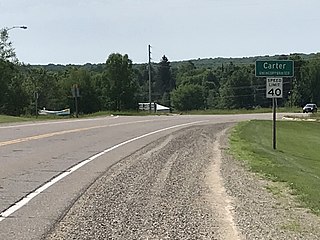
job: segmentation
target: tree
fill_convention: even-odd
[[[8,29],[6,28],[4,28],[0,30],[0,60],[9,61],[16,63],[18,62],[14,49],[12,45],[12,42],[9,41]]]
[[[39,107],[46,107],[47,109],[58,110],[68,107],[68,99],[65,93],[65,88],[64,90],[63,85],[59,86],[59,79],[65,79],[58,76],[58,74],[50,72],[42,68],[32,68],[28,65],[28,78],[25,84],[25,88],[27,89],[28,95],[31,100],[31,102],[35,103],[34,95],[36,91],[38,94],[38,103]]]
[[[176,73],[176,85],[177,87],[182,84],[183,84],[187,81],[189,81],[185,79],[189,76],[193,76],[196,69],[196,68],[192,61],[187,61],[178,67],[178,69]]]
[[[164,55],[158,67],[158,74],[156,78],[155,91],[158,93],[156,94],[162,97],[162,99],[161,103],[168,106],[170,103],[169,93],[175,88],[175,83],[171,75],[171,67],[167,57]]]
[[[204,108],[204,103],[205,99],[204,94],[204,90],[202,86],[195,84],[188,84],[184,85],[180,85],[177,89],[172,92],[172,96],[171,97],[173,106],[178,110],[186,111],[195,109],[195,110]]]
[[[5,111],[5,106],[7,101],[7,97],[8,83],[8,79],[9,79],[13,78],[13,74],[14,66],[12,63],[0,59],[0,101],[0,113],[2,113],[2,115]]]
[[[294,61],[294,77],[291,84],[289,89],[290,93],[288,97],[289,102],[290,100],[290,105],[301,106],[307,101],[303,98],[305,98],[311,94],[308,91],[308,86],[309,79],[305,79],[306,73],[306,66],[307,62],[304,60],[298,55],[292,55],[289,59]]]
[[[308,63],[308,64],[305,70],[303,76],[305,82],[308,78],[309,80],[309,84],[307,88],[310,88],[308,89],[304,90],[309,92],[309,95],[307,95],[306,101],[304,104],[308,102],[310,102],[315,103],[319,105],[320,103],[320,63],[319,59],[315,58]]]
[[[204,88],[205,104],[205,108],[212,108],[216,106],[217,104],[217,100],[218,92],[220,84],[218,79],[216,75],[211,70],[207,69],[202,73],[202,85]]]
[[[24,87],[24,81],[25,81],[24,77],[21,73],[17,73],[15,76],[8,81],[8,88],[6,94],[6,101],[4,114],[18,116],[25,114],[29,103],[27,100],[28,99],[28,95],[25,88]]]
[[[137,95],[139,102],[148,102],[149,98],[149,77],[148,64],[143,64],[139,65],[134,69],[133,70],[134,81],[138,84]],[[155,70],[155,68],[151,66],[151,76],[155,76],[156,75]],[[155,89],[153,86],[154,81],[152,81],[151,84],[151,88],[154,89]],[[151,92],[154,94],[152,91]]]
[[[241,67],[236,67],[234,66],[231,72],[230,70],[231,75],[221,87],[220,90],[220,108],[227,108],[231,109],[238,108],[251,108],[254,104],[254,93],[252,85],[253,79],[252,81],[253,75],[251,69],[245,66]]]
[[[120,111],[126,109],[132,109],[136,107],[137,103],[135,99],[135,95],[137,91],[137,84],[135,83],[133,78],[132,61],[129,59],[127,54],[123,55],[116,53],[110,55],[106,62],[106,75],[109,85],[108,91],[111,101],[110,103],[111,109]]]
[[[61,84],[61,88],[65,92],[62,94],[69,106],[73,106],[71,108],[75,109],[74,97],[70,94],[73,94],[71,90],[76,84],[80,95],[78,99],[78,111],[84,113],[92,113],[100,110],[99,98],[96,92],[95,84],[92,76],[90,72],[84,68],[76,68],[74,67],[67,70],[67,76]]]

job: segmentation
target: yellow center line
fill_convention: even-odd
[[[94,128],[108,127],[106,126],[96,126],[94,127],[86,128],[82,128],[78,129],[68,130],[57,132],[50,133],[44,134],[28,137],[11,140],[3,142],[0,142],[0,147],[3,146],[20,143],[28,141],[42,139],[65,134],[70,133],[78,132],[87,130],[96,129]]]
[[[154,120],[143,120],[141,121],[137,121],[124,123],[120,123],[108,125],[96,126],[91,127],[74,129],[70,130],[66,130],[57,132],[49,133],[38,135],[22,138],[10,140],[8,141],[0,142],[0,147],[15,144],[25,142],[33,140],[37,140],[41,139],[70,133],[74,133],[84,131],[96,129],[101,128],[117,126],[138,123],[150,122],[154,122]],[[166,119],[161,119],[164,120]]]

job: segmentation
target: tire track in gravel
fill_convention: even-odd
[[[215,156],[215,160],[212,164],[208,173],[208,183],[212,193],[208,195],[208,199],[212,204],[213,210],[219,214],[220,218],[220,223],[221,225],[219,229],[220,235],[224,236],[223,240],[224,239],[229,240],[229,239],[236,240],[240,240],[241,238],[233,217],[234,209],[232,205],[231,206],[232,199],[228,196],[224,187],[223,180],[220,171],[221,163],[222,159],[221,146],[221,137],[226,134],[227,128],[217,134],[217,138],[214,143],[212,151],[212,156]]]
[[[84,193],[64,217],[46,237],[46,239],[229,239],[240,239],[233,221],[232,212],[229,208],[229,200],[225,192],[219,172],[221,158],[219,140],[224,131],[231,124],[212,124],[214,125],[194,126],[179,130],[150,144],[113,166]]]

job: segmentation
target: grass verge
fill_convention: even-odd
[[[3,123],[23,122],[24,121],[41,121],[45,120],[66,119],[75,119],[74,115],[69,116],[65,116],[45,115],[40,115],[36,118],[35,116],[23,116],[19,117],[3,115],[0,115],[0,124]],[[150,113],[147,111],[121,111],[123,112],[115,111],[105,111],[101,112],[98,112],[90,114],[79,114],[79,118],[84,118],[99,117],[116,115],[123,116],[136,116],[157,115],[167,115],[167,113]]]
[[[8,123],[17,122],[30,121],[31,119],[32,118],[24,117],[17,117],[4,115],[0,115],[0,123]]]
[[[219,114],[243,114],[262,113],[270,113],[272,112],[272,108],[258,108],[254,109],[215,109],[199,110],[195,110],[184,112],[180,112],[183,114],[202,115]],[[302,112],[301,108],[297,108],[295,107],[293,108],[279,108],[278,107],[277,112],[284,112],[282,113],[290,112],[297,113]]]
[[[256,121],[243,122],[236,126],[230,137],[231,146],[231,153],[238,159],[244,160],[248,165],[252,171],[260,173],[272,181],[285,182],[293,191],[304,206],[309,208],[316,214],[320,215],[320,150],[319,146],[320,138],[320,123],[316,122],[307,122],[281,121],[277,122],[277,150],[272,149],[272,121]]]

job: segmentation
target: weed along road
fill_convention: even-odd
[[[134,117],[114,116],[90,119],[68,120],[6,125],[0,125],[0,239],[8,240],[29,239],[167,239],[241,239],[241,233],[233,216],[232,203],[224,187],[223,178],[220,173],[221,155],[221,142],[225,138],[226,132],[235,122],[252,119],[272,119],[271,114],[190,116],[186,115]]]

